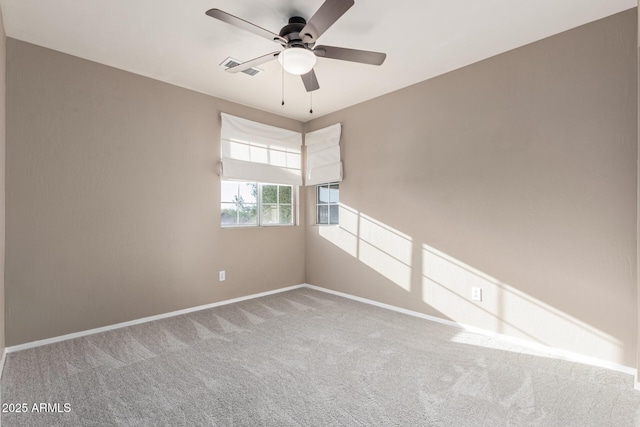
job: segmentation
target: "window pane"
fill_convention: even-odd
[[[318,205],[317,208],[317,224],[328,224],[328,206],[326,205]]]
[[[282,224],[292,224],[293,222],[292,210],[292,206],[288,205],[284,206],[280,206],[279,209],[280,216],[279,217],[279,223]]]
[[[330,213],[329,224],[339,224],[339,205],[335,204],[337,205],[330,205],[329,207]]]
[[[239,225],[257,225],[257,204],[245,204],[241,207],[239,207]]]
[[[253,204],[257,203],[257,183],[251,183],[241,182],[243,183],[238,183],[239,187],[239,193],[242,203],[246,203]]]
[[[339,203],[339,184],[332,184],[330,187],[330,203]]]
[[[235,203],[221,203],[221,225],[224,226],[233,225],[237,225],[237,208]]]
[[[291,200],[292,188],[291,186],[280,186],[279,191],[279,198],[278,202],[282,204],[291,204]]]
[[[278,224],[278,205],[262,205],[262,216],[261,220],[262,224]]]
[[[266,204],[277,203],[277,185],[263,185],[262,188],[262,202]]]
[[[318,186],[317,203],[329,203],[329,190],[328,186]]]
[[[236,197],[238,194],[238,182],[228,181],[221,181],[221,202],[234,202]]]

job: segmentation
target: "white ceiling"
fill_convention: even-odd
[[[277,50],[279,45],[204,15],[207,9],[218,8],[277,33],[290,17],[296,15],[309,19],[324,0],[12,0],[0,0],[6,32],[8,36],[201,92],[302,121],[306,121],[450,71],[543,38],[636,6],[638,0],[360,0],[319,39],[320,44],[387,52],[386,62],[379,67],[320,58],[315,68],[321,89],[313,93],[313,115],[309,114],[309,97],[299,77],[285,75],[286,105],[281,107],[281,68],[276,60],[259,67],[265,71],[256,77],[226,72],[218,65],[228,56],[244,61]]]

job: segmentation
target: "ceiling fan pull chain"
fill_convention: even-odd
[[[310,109],[309,113],[312,114],[313,114],[313,92],[309,92],[310,96]]]
[[[282,101],[281,105],[283,106],[285,105],[284,96],[284,77],[285,79],[284,70],[284,66],[282,69],[282,85],[281,83],[282,89]],[[283,57],[283,61],[284,63],[284,59]]]

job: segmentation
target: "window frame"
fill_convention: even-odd
[[[339,198],[340,184],[339,180],[334,182],[325,183],[321,184],[317,184],[315,190],[315,226],[339,226],[339,209],[340,203]],[[325,187],[330,190],[333,185],[338,187],[338,202],[331,202],[329,196],[329,200],[325,203],[320,203],[320,188]],[[319,223],[319,206],[327,206],[327,223]],[[338,222],[335,223],[331,222],[331,206],[334,206],[338,208]]]
[[[256,224],[241,224],[237,223],[228,225],[223,224],[221,214],[220,217],[220,227],[224,229],[231,228],[235,228],[286,227],[298,225],[297,217],[298,207],[298,186],[290,184],[283,184],[231,179],[225,179],[220,181],[221,189],[224,182],[231,182],[241,184],[253,184],[257,185],[256,210]],[[262,200],[263,193],[262,190],[263,186],[291,187],[291,223],[263,223],[263,218],[262,209],[264,204]],[[280,203],[278,200],[277,203],[266,203],[266,205],[273,206],[289,206],[289,203]],[[219,202],[221,208],[223,203],[231,203],[222,201],[222,193]],[[278,195],[280,190],[278,189]]]

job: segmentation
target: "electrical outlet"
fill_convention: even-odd
[[[223,270],[221,271],[219,271],[219,281],[225,281],[226,277],[225,271]]]
[[[482,302],[482,288],[476,287],[472,287],[471,292],[471,299],[474,301]]]

